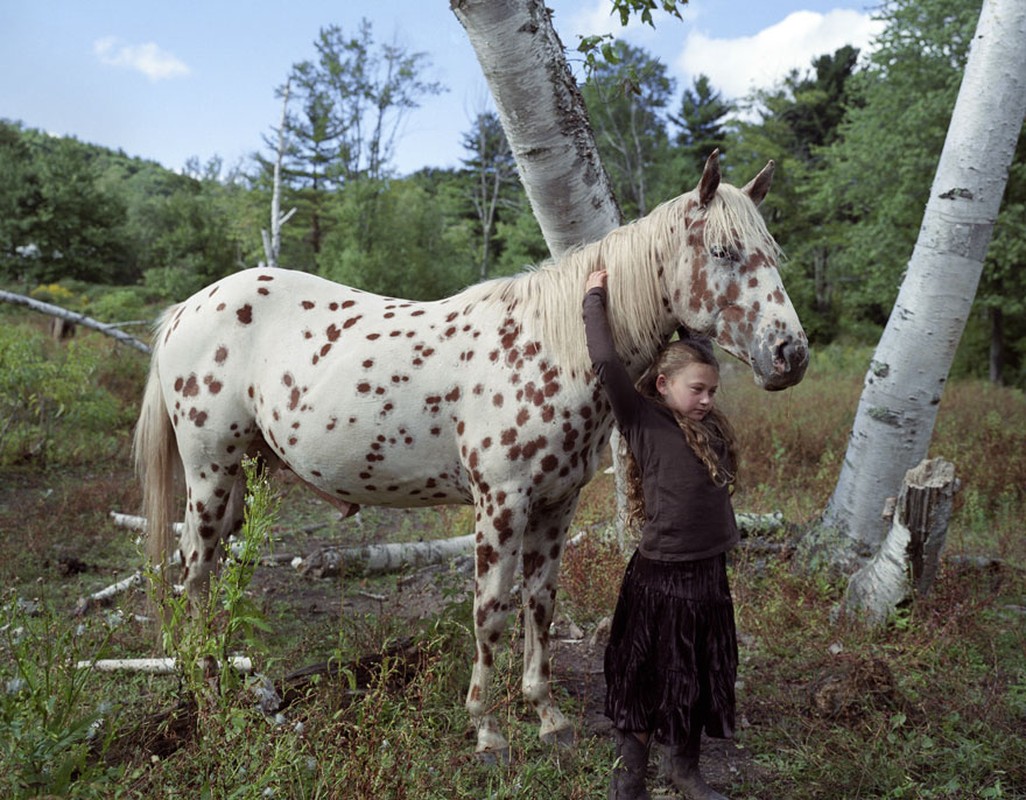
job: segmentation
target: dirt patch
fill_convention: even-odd
[[[299,672],[326,657],[342,618],[388,620],[397,630],[436,616],[448,605],[471,596],[473,588],[473,560],[469,553],[448,562],[384,577],[313,578],[302,574],[294,562],[326,547],[350,547],[470,533],[470,516],[461,509],[364,509],[359,516],[343,519],[325,504],[296,489],[285,486],[272,544],[250,587],[274,623],[284,620],[293,631],[320,631],[325,649],[319,653],[303,650],[301,656],[290,656],[290,667]],[[38,553],[47,553],[39,565],[50,580],[83,587],[88,594],[139,568],[140,563],[115,563],[126,558],[124,545],[114,558],[103,549],[106,542],[128,535],[112,529],[106,519],[108,510],[133,511],[132,476],[126,469],[98,476],[80,475],[60,481],[23,475],[0,486],[0,523],[9,530],[29,530]],[[602,669],[605,637],[591,625],[582,629],[557,612],[552,641],[552,673],[555,690],[570,696],[579,710],[576,721],[578,737],[610,737],[610,725],[603,713],[605,685]],[[723,788],[755,769],[746,751],[728,742],[710,740],[705,743],[703,767],[711,783]],[[163,735],[155,750],[178,748],[192,723],[190,709],[176,708],[164,712]],[[656,775],[656,760],[653,756],[651,770],[653,797],[672,796]],[[60,498],[62,530],[53,528],[53,498]],[[69,535],[76,527],[90,533]]]

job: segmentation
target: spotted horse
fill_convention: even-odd
[[[549,633],[564,542],[583,485],[591,479],[610,434],[612,419],[587,357],[580,311],[587,274],[606,268],[615,347],[636,377],[680,325],[712,335],[724,349],[750,365],[757,383],[772,391],[800,382],[808,362],[807,340],[776,269],[779,252],[757,209],[772,182],[772,161],[743,190],[721,182],[714,152],[697,187],[597,241],[519,275],[482,282],[446,299],[426,303],[378,296],[300,272],[269,268],[250,269],[226,277],[165,312],[155,334],[152,362],[134,442],[154,558],[165,564],[170,552],[174,471],[184,469],[186,508],[178,551],[189,602],[204,602],[224,538],[241,526],[241,460],[259,452],[284,466],[345,514],[364,504],[398,507],[469,503],[476,510],[475,653],[466,706],[476,728],[478,753],[503,756],[508,745],[491,710],[489,686],[496,649],[514,604],[510,596],[518,565],[522,570],[524,617],[523,695],[539,716],[542,739],[562,741],[573,738],[572,726],[553,700],[549,682]]]

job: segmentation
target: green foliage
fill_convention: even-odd
[[[821,153],[825,166],[810,176],[810,203],[824,211],[838,237],[829,265],[832,283],[843,287],[842,306],[846,314],[883,324],[888,316],[916,238],[954,104],[969,43],[979,15],[980,3],[953,3],[948,0],[892,0],[884,4],[876,15],[887,24],[865,69],[855,75],[849,86],[850,97],[847,113],[836,138]]]
[[[629,219],[644,215],[662,200],[679,193],[679,174],[667,166],[674,162],[666,131],[665,114],[674,86],[673,80],[667,76],[665,66],[641,49],[616,40],[611,46],[615,57],[611,62],[598,65],[591,73],[582,91],[594,132],[597,146],[625,218]]]
[[[119,446],[114,436],[122,417],[118,403],[107,390],[96,384],[101,356],[90,347],[74,340],[62,346],[50,341],[41,333],[26,326],[2,325],[0,332],[0,464],[31,462],[41,466],[73,462],[85,456],[94,457],[99,453],[113,451]]]
[[[87,305],[86,313],[95,319],[110,323],[144,320],[148,318],[150,312],[146,307],[146,299],[140,289],[134,288],[127,288],[99,289],[89,301]]]
[[[0,793],[11,800],[40,795],[67,796],[85,776],[98,780],[93,791],[76,791],[74,797],[103,797],[105,780],[117,777],[89,761],[92,752],[103,748],[102,722],[111,705],[89,693],[90,672],[76,667],[79,660],[87,661],[98,657],[110,635],[110,629],[95,649],[88,650],[81,624],[69,625],[64,615],[57,611],[47,599],[24,600],[11,591],[0,608],[0,780]]]
[[[429,192],[410,180],[362,181],[354,184],[340,197],[333,213],[339,225],[325,241],[321,272],[324,277],[384,295],[417,299],[435,299],[452,294],[475,279],[474,256],[468,252],[461,259],[446,236],[444,209]]]
[[[97,169],[83,147],[73,140],[51,138],[0,121],[0,173],[14,182],[0,191],[5,197],[0,203],[12,216],[0,229],[0,277],[46,282],[69,276],[94,281],[116,281],[125,278],[129,247],[124,231],[125,207],[121,197],[104,189],[99,183]]]
[[[690,169],[690,175],[682,178],[680,185],[682,191],[698,184],[705,162],[714,150],[720,150],[722,154],[728,150],[729,115],[735,110],[734,104],[724,100],[721,94],[713,88],[707,76],[703,74],[695,78],[693,86],[683,91],[678,115],[669,117],[679,128],[677,145]]]

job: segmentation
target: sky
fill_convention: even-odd
[[[279,123],[282,102],[275,95],[295,63],[316,58],[314,43],[321,29],[334,24],[353,32],[364,18],[372,23],[374,40],[426,55],[422,78],[445,85],[445,93],[427,99],[405,118],[396,146],[394,165],[401,176],[424,167],[457,167],[467,154],[459,142],[479,112],[493,108],[488,89],[467,36],[445,0],[303,0],[296,2],[196,0],[0,0],[0,118],[54,134],[116,149],[180,171],[191,157],[203,163],[218,156],[227,168],[242,163],[255,151],[270,152],[263,141]],[[622,29],[607,0],[546,0],[578,80],[583,80],[575,49],[581,36],[611,33],[660,59],[677,83],[676,97],[703,72],[726,98],[739,98],[753,89],[771,86],[793,68],[806,69],[813,58],[851,43],[866,52],[881,24],[870,17],[871,0],[689,0],[681,21],[657,11],[655,28],[636,22]]]

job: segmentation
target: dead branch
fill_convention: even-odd
[[[346,548],[322,548],[312,553],[297,566],[303,575],[318,578],[334,577],[350,574],[373,575],[394,572],[407,568],[414,568],[451,559],[470,551],[474,544],[475,534],[440,540],[405,543],[380,544]]]
[[[147,344],[125,333],[118,328],[119,323],[105,323],[80,313],[22,295],[0,290],[0,300],[18,305],[22,305],[45,314],[96,330],[118,341],[144,353],[149,354],[152,350]]]
[[[159,675],[174,674],[177,670],[177,660],[170,657],[159,658],[100,659],[80,661],[76,663],[76,669],[90,669],[107,672],[118,671],[128,671]],[[229,665],[238,672],[245,673],[252,673],[253,666],[250,658],[242,656],[234,656],[229,658]]]

